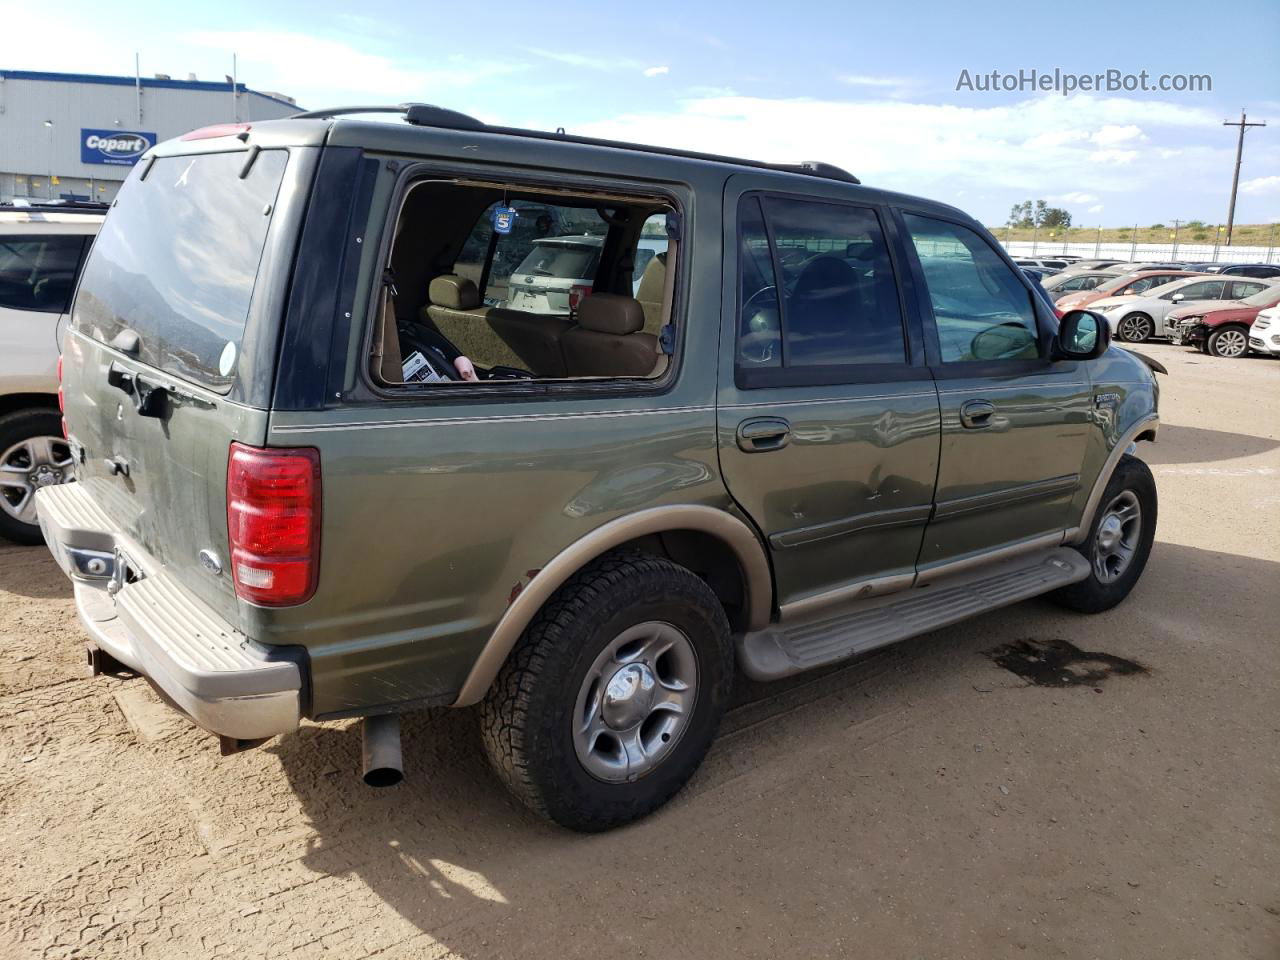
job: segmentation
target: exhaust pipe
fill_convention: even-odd
[[[366,717],[362,722],[363,781],[371,787],[388,787],[399,783],[403,778],[401,740],[399,715],[393,714]]]

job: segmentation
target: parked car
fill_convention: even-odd
[[[1258,353],[1273,356],[1280,356],[1280,307],[1273,307],[1260,310],[1249,330],[1249,348]]]
[[[1112,346],[1102,317],[1082,310],[1057,318],[984,227],[951,206],[876,189],[827,164],[778,165],[492,126],[438,107],[403,105],[404,123],[346,119],[343,109],[196,131],[148,150],[123,184],[82,272],[61,365],[76,483],[40,489],[38,518],[55,559],[71,579],[98,671],[120,663],[149,677],[166,699],[235,752],[297,729],[300,719],[362,718],[366,782],[382,785],[401,779],[399,714],[432,706],[477,707],[483,747],[498,775],[529,808],[572,829],[602,830],[648,814],[680,789],[704,757],[729,700],[736,666],[758,681],[793,675],[1038,594],[1087,613],[1119,604],[1141,576],[1155,533],[1157,494],[1150,470],[1130,453],[1158,430],[1158,392],[1150,362]],[[597,270],[574,319],[483,305],[479,284],[454,271],[468,240],[494,218],[480,276],[512,242],[506,210],[520,199],[600,215],[609,227]],[[658,292],[659,334],[646,333],[644,305],[632,294],[634,251],[660,217],[669,247],[644,272]],[[438,318],[472,334],[465,357]]]
[[[1199,275],[1189,271],[1166,269],[1139,271],[1110,276],[1091,289],[1073,291],[1062,297],[1062,306],[1066,309],[1083,309],[1103,300],[1133,297],[1175,280]]]
[[[1070,266],[1070,262],[1066,260],[1057,258],[1024,258],[1013,260],[1018,266],[1027,267],[1048,268],[1059,272],[1066,269]]]
[[[1280,265],[1268,264],[1233,264],[1222,267],[1217,273],[1224,276],[1243,276],[1266,279],[1280,278]]]
[[[1078,273],[1060,273],[1050,278],[1045,287],[1055,300],[1080,292],[1090,292],[1100,285],[1115,280],[1115,274],[1107,272],[1080,272]]]
[[[1169,335],[1167,316],[1170,311],[1178,307],[1202,303],[1242,299],[1259,292],[1269,285],[1269,280],[1236,280],[1198,275],[1177,280],[1149,289],[1136,297],[1114,297],[1098,300],[1090,304],[1089,309],[1103,313],[1117,338],[1126,342],[1142,342],[1153,337],[1165,337]]]
[[[1245,299],[1212,305],[1206,309],[1205,304],[1183,307],[1169,312],[1169,325],[1173,342],[1195,346],[1214,356],[1232,358],[1244,356],[1249,350],[1251,329],[1260,311],[1280,305],[1280,280]]]
[[[533,248],[524,260],[514,270],[508,283],[507,307],[532,313],[568,316],[576,310],[583,297],[590,295],[595,274],[599,263],[604,236],[581,236],[542,238],[533,241]],[[666,239],[642,237],[638,242],[632,271],[633,295],[638,296],[641,278],[654,255],[667,251]]]
[[[42,539],[36,517],[35,491],[42,486],[64,482],[71,474],[71,454],[60,425],[57,374],[58,342],[83,259],[102,221],[102,211],[94,209],[80,212],[45,205],[0,208],[0,536],[21,544],[40,544]]]

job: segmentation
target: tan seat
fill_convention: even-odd
[[[631,297],[605,293],[596,293],[583,300],[578,309],[577,324],[560,338],[568,373],[572,377],[646,377],[651,375],[659,364],[658,337],[641,331],[645,328],[645,313],[640,303]]]
[[[428,293],[430,304],[423,309],[431,323],[463,353],[485,368],[499,365],[526,369],[539,378],[562,378],[567,375],[559,338],[572,326],[568,318],[483,306],[477,286],[468,278],[447,274],[432,279]]]
[[[636,299],[640,304],[644,313],[644,333],[658,335],[663,324],[664,312],[664,297],[666,273],[666,253],[659,253],[652,257],[643,272],[636,293]]]

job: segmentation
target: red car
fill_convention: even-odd
[[[1242,300],[1228,301],[1219,306],[1210,301],[1175,309],[1169,313],[1167,322],[1172,342],[1197,346],[1201,351],[1216,356],[1234,358],[1244,356],[1248,351],[1248,336],[1249,328],[1260,311],[1280,304],[1280,285],[1270,285],[1262,291]]]

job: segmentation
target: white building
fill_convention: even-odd
[[[111,200],[139,156],[153,144],[208,124],[237,121],[243,122],[287,116],[301,110],[291,98],[279,94],[254,91],[241,84],[187,80],[176,80],[164,75],[144,78],[0,70],[0,203],[18,197]]]

